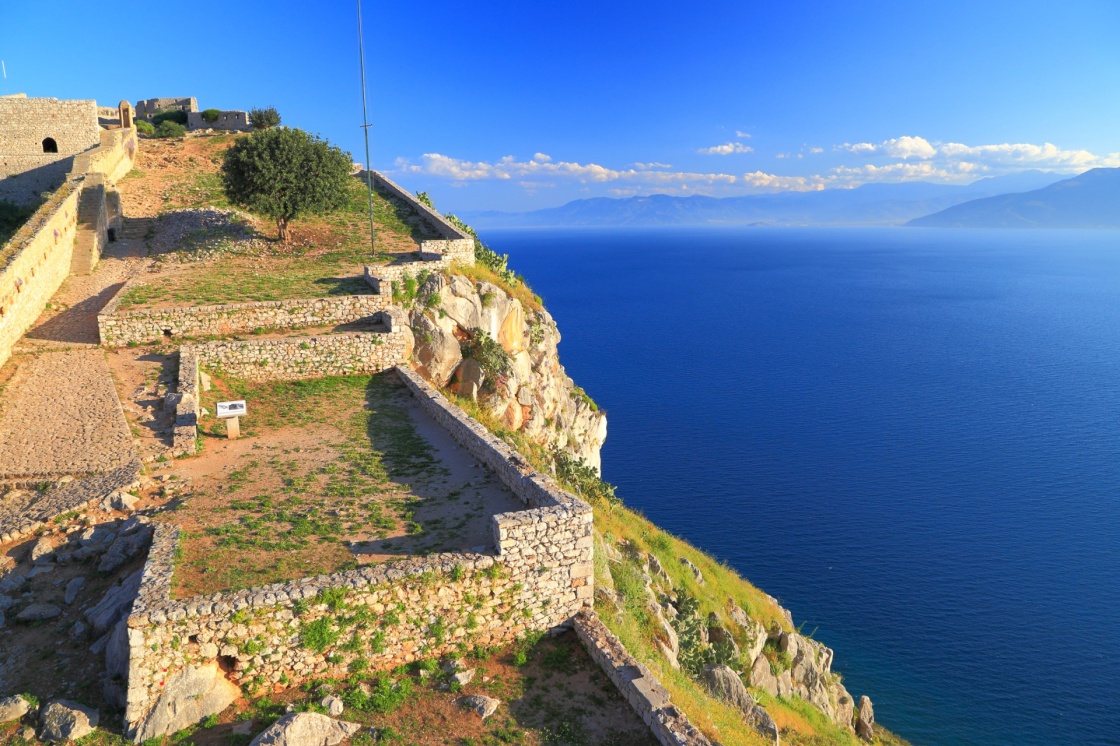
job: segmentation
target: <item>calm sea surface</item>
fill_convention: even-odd
[[[489,231],[483,237],[529,279],[561,326],[561,362],[610,415],[603,470],[629,505],[728,562],[791,609],[797,622],[836,651],[836,665],[853,695],[870,694],[879,719],[917,744],[1120,744],[1120,232],[967,232],[901,229],[782,229],[615,231]]]

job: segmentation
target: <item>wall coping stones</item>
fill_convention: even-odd
[[[690,723],[686,715],[671,703],[670,695],[647,667],[632,656],[621,642],[602,622],[592,609],[584,609],[573,618],[573,625],[578,637],[594,660],[598,663],[631,706],[663,746],[711,746],[712,742]]]

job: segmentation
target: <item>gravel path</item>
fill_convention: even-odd
[[[61,352],[47,352],[23,362],[5,389],[0,416],[0,480],[45,479],[68,475],[104,473],[127,464],[134,456],[131,436],[120,405],[103,351],[99,349],[80,349]]]

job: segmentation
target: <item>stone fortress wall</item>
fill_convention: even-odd
[[[247,131],[252,129],[249,113],[245,111],[233,110],[222,110],[214,121],[207,121],[200,112],[192,111],[187,114],[187,128],[191,130],[204,129],[210,129],[224,131]]]
[[[344,675],[353,659],[366,658],[373,669],[388,669],[419,658],[447,655],[464,644],[492,645],[510,641],[528,631],[549,629],[568,623],[592,598],[592,513],[589,505],[558,488],[548,477],[532,470],[520,455],[448,401],[407,366],[394,369],[423,408],[525,504],[525,510],[492,516],[492,546],[485,552],[441,554],[246,590],[173,600],[169,591],[179,531],[165,523],[158,526],[136,600],[127,621],[128,679],[126,718],[130,735],[138,741],[189,725],[174,721],[171,692],[182,698],[184,681],[198,688],[189,695],[203,700],[224,683],[214,679],[221,669],[237,684],[286,685],[319,676]],[[324,625],[339,632],[335,644],[316,650],[303,634],[310,625]],[[364,618],[374,625],[370,630],[346,619]]]
[[[97,146],[102,142],[98,123],[98,108],[94,100],[62,100],[50,98],[29,98],[22,96],[0,97],[0,199],[24,205],[33,204],[42,194],[59,187],[73,167],[74,156]]]
[[[108,238],[108,232],[120,219],[119,202],[112,188],[115,181],[131,170],[137,144],[135,128],[102,131],[98,126],[98,108],[94,101],[64,101],[18,97],[0,97],[0,154],[15,148],[34,151],[30,156],[17,155],[12,164],[22,163],[21,158],[55,158],[49,168],[61,168],[62,179],[48,187],[55,190],[6,244],[0,247],[0,365],[9,359],[13,345],[30,328],[68,275],[91,270]],[[41,154],[43,137],[55,138],[58,154]],[[0,199],[6,199],[5,184],[20,181],[21,177],[0,179]],[[42,166],[31,166],[34,180],[44,173]]]
[[[70,273],[74,241],[77,234],[79,200],[83,181],[76,179],[66,183],[47,200],[0,250],[0,365],[7,361],[13,347],[41,314],[47,303]]]
[[[188,114],[199,111],[196,97],[165,97],[163,98],[154,98],[138,101],[135,108],[137,119],[151,120],[158,112],[169,110],[180,110]]]
[[[374,188],[387,194],[392,198],[404,202],[437,234],[438,238],[421,241],[421,250],[422,259],[433,260],[443,257],[448,262],[458,260],[470,264],[474,264],[474,241],[470,236],[452,224],[437,211],[420,202],[409,192],[378,171],[372,171]],[[365,181],[367,173],[363,172],[359,175]]]

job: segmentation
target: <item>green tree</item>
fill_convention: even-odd
[[[290,221],[303,214],[320,214],[344,206],[348,197],[347,188],[352,156],[328,142],[299,129],[278,128],[258,132],[240,140],[225,152],[222,168],[223,189],[231,203],[276,220],[280,242],[288,242]]]
[[[250,120],[253,127],[258,130],[265,130],[280,126],[281,118],[275,107],[268,107],[266,108],[255,108],[250,110]]]

